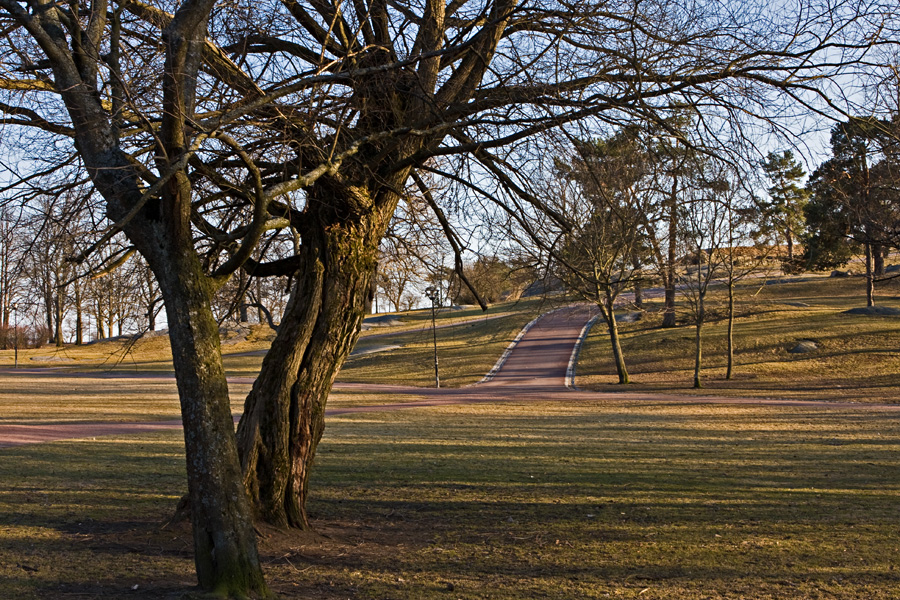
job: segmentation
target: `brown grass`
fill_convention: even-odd
[[[739,316],[735,327],[736,363],[734,379],[725,380],[726,351],[724,295],[722,289],[714,289],[710,298],[713,321],[704,326],[704,388],[699,393],[737,396],[794,398],[816,400],[845,400],[863,402],[900,402],[900,317],[844,315],[843,310],[866,305],[861,278],[837,279],[807,275],[771,285],[745,285],[739,288]],[[625,357],[634,381],[629,391],[697,393],[691,389],[694,349],[694,327],[683,302],[679,312],[685,319],[677,329],[660,329],[660,315],[652,311],[644,321],[621,326]],[[604,325],[600,323],[592,331],[578,364],[578,385],[589,389],[612,390],[615,374]],[[882,287],[879,305],[900,307],[897,284]],[[788,351],[803,339],[816,340],[820,350],[809,354],[793,354]],[[650,309],[659,309],[656,302]]]
[[[330,419],[315,470],[311,508],[318,535],[285,534],[262,528],[261,546],[268,580],[284,598],[442,599],[621,598],[695,600],[700,598],[895,599],[900,583],[895,566],[894,514],[900,489],[896,475],[900,434],[897,421],[876,412],[743,406],[711,406],[605,402],[602,398],[566,406],[555,403],[460,406],[350,415]],[[165,525],[185,487],[179,432],[4,449],[0,474],[0,598],[179,598],[193,583],[189,532],[184,525]]]

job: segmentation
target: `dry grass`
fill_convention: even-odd
[[[77,422],[145,422],[177,419],[181,416],[175,381],[169,377],[145,376],[138,378],[102,377],[23,373],[13,375],[0,373],[0,424],[19,425],[40,425]],[[329,408],[339,408],[416,401],[419,397],[411,395],[389,395],[351,391],[336,391],[331,394],[328,401]],[[242,410],[245,397],[250,390],[250,384],[232,382],[229,386],[233,414],[239,415]]]
[[[260,542],[269,582],[284,598],[439,599],[623,598],[681,600],[716,599],[886,599],[900,597],[900,574],[896,569],[896,507],[900,497],[900,423],[892,414],[871,410],[617,402],[601,396],[568,405],[552,402],[465,405],[330,417],[313,476],[311,509],[319,535],[264,532]],[[72,600],[90,598],[180,598],[193,583],[190,534],[184,524],[164,526],[185,486],[181,432],[168,432],[14,447],[0,451],[0,598]],[[896,401],[900,352],[896,318],[845,316],[840,311],[860,304],[859,280],[803,280],[742,291],[737,380],[721,381],[722,322],[708,327],[706,393]],[[170,419],[179,411],[172,382],[166,380],[32,375],[0,379],[0,423]],[[692,329],[654,330],[653,319],[623,327],[626,354],[640,389],[689,393]],[[528,315],[525,311],[477,325],[439,330],[448,381],[459,384],[485,371]],[[421,327],[397,333],[405,350],[355,357],[344,377],[378,382],[430,381],[430,338]],[[611,390],[605,337],[599,326],[582,354],[579,383]],[[413,398],[342,392],[329,399],[332,407],[405,401]],[[817,338],[822,349],[813,355],[790,355],[787,347],[804,338]],[[140,365],[164,364],[164,350],[141,356]],[[238,411],[248,385],[232,385],[234,411]],[[252,371],[252,356],[237,356],[232,369]],[[883,304],[900,306],[889,289]]]
[[[521,328],[537,314],[555,307],[554,301],[537,298],[493,305],[485,313],[475,306],[458,309],[440,309],[437,313],[437,335],[442,386],[454,387],[476,382],[487,372]],[[356,349],[363,352],[350,358],[340,376],[340,381],[374,383],[402,383],[411,385],[428,386],[433,384],[433,354],[430,310],[418,310],[393,314],[399,322],[391,326],[373,328],[362,333]],[[98,375],[131,373],[169,375],[173,373],[171,351],[166,335],[132,340],[115,339],[82,346],[48,347],[19,351],[19,367],[31,371],[35,369]],[[226,334],[223,338],[223,359],[227,374],[233,377],[255,377],[275,333],[266,326],[253,326],[246,335]],[[0,351],[0,366],[12,367],[13,350]],[[394,346],[401,348],[364,354],[367,350]]]
[[[523,327],[539,313],[550,308],[537,299],[510,305],[496,307],[481,316],[444,313],[439,324],[457,321],[458,325],[437,330],[439,372],[442,387],[457,387],[478,382],[491,368],[509,344]],[[358,348],[387,345],[400,347],[376,353],[352,356],[341,371],[338,381],[370,383],[393,383],[423,387],[432,386],[434,381],[434,343],[430,319],[421,322],[418,328],[397,334],[373,336],[361,339]]]
[[[269,582],[285,598],[438,599],[625,598],[687,600],[705,598],[888,599],[900,594],[900,576],[894,566],[900,423],[879,413],[774,407],[666,405],[649,402],[621,404],[599,400],[565,406],[555,403],[460,406],[331,417],[315,470],[311,508],[320,536],[279,534],[265,529],[261,543]],[[0,598],[177,598],[193,583],[189,533],[184,526],[162,527],[183,489],[183,461],[179,432],[4,449],[0,475],[5,483],[0,494]]]
[[[704,389],[700,393],[739,396],[847,400],[862,402],[897,402],[900,395],[900,317],[841,315],[844,310],[866,305],[861,278],[841,279],[805,276],[773,285],[744,286],[738,290],[740,316],[735,324],[736,368],[733,380],[725,380],[726,350],[724,296],[721,290],[715,290],[711,299],[711,312],[720,318],[704,326]],[[622,325],[624,353],[634,382],[629,391],[691,393],[694,343],[694,326],[686,321],[675,329],[659,329],[661,317],[654,312],[641,322]],[[613,390],[614,372],[605,328],[601,322],[594,328],[580,357],[578,368],[578,386],[598,390]],[[878,305],[900,307],[896,283],[881,290]],[[799,340],[816,340],[820,350],[807,354],[789,353]],[[681,304],[681,313],[686,316],[687,309]]]

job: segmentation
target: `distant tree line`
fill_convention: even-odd
[[[142,334],[156,330],[166,323],[160,318],[165,306],[156,278],[143,258],[122,240],[114,240],[92,256],[90,261],[79,265],[74,261],[82,241],[98,229],[98,216],[88,197],[69,186],[57,196],[41,194],[26,207],[0,209],[0,349],[12,348],[18,342],[19,347],[39,347],[48,343],[61,347],[66,344],[78,345],[117,336]],[[222,287],[213,298],[213,311],[220,325],[260,323],[275,326],[283,310],[287,295],[287,278],[253,278],[242,273]],[[290,251],[283,248],[289,241],[281,239],[268,248],[271,254]]]

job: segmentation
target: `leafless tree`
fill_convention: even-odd
[[[378,247],[408,180],[423,170],[455,180],[468,169],[460,184],[486,191],[489,179],[504,192],[487,196],[513,220],[538,211],[564,228],[568,220],[532,193],[508,159],[537,133],[587,118],[598,122],[658,119],[678,102],[710,108],[711,118],[766,112],[776,106],[770,91],[791,102],[831,109],[816,99],[816,86],[843,67],[866,69],[863,50],[880,43],[878,19],[888,14],[876,0],[833,5],[829,0],[797,0],[795,7],[659,1],[611,3],[591,0],[546,2],[504,0],[440,2],[324,1],[263,2],[252,7],[205,0],[153,4],[139,1],[51,4],[38,0],[0,0],[3,112],[11,149],[36,144],[69,150],[58,157],[89,177],[113,225],[75,258],[83,260],[120,231],[148,262],[164,296],[183,415],[197,571],[201,587],[228,595],[267,594],[256,551],[252,516],[280,525],[308,526],[305,504],[310,465],[323,430],[325,400],[338,370],[355,342],[370,293]],[[290,275],[294,284],[275,340],[245,406],[236,444],[211,297],[241,267],[254,276]],[[295,256],[273,261],[253,255],[273,231],[290,229],[299,241]],[[449,172],[430,161],[437,156],[462,167]]]
[[[561,176],[568,185],[559,193],[561,211],[569,215],[574,226],[561,240],[561,247],[556,254],[556,272],[566,284],[568,290],[595,304],[606,321],[619,384],[628,384],[630,380],[621,346],[614,306],[620,293],[643,276],[634,259],[643,242],[644,227],[651,213],[654,199],[649,184],[652,179],[650,157],[636,128],[626,128],[605,139],[587,141],[575,139],[573,156],[557,162]]]
[[[693,383],[694,388],[702,388],[701,374],[703,358],[703,327],[707,318],[707,296],[710,286],[715,282],[729,262],[732,234],[731,223],[734,189],[734,179],[728,169],[719,162],[706,160],[695,164],[692,191],[682,207],[682,221],[691,264],[687,271],[679,277],[679,290],[689,306],[695,327],[695,345]]]

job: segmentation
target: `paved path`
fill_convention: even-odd
[[[600,393],[566,388],[566,374],[573,357],[573,351],[586,323],[595,312],[584,305],[555,310],[538,319],[518,341],[489,381],[463,388],[422,388],[398,385],[384,385],[341,383],[334,385],[336,390],[419,396],[421,400],[408,402],[327,409],[326,416],[448,405],[532,401],[550,401],[571,402],[602,399],[620,402],[661,402],[683,404],[728,404],[771,405],[836,409],[900,412],[900,405],[885,405],[769,399],[636,393]],[[119,435],[182,427],[179,420],[158,422],[124,423],[97,422],[56,425],[0,425],[0,448],[24,444],[112,435]],[[147,378],[172,377],[164,374],[137,374],[126,377]],[[62,372],[32,369],[29,374],[39,371],[48,375],[62,376]],[[233,383],[252,383],[253,378],[230,378]],[[125,376],[110,374],[110,378]]]

